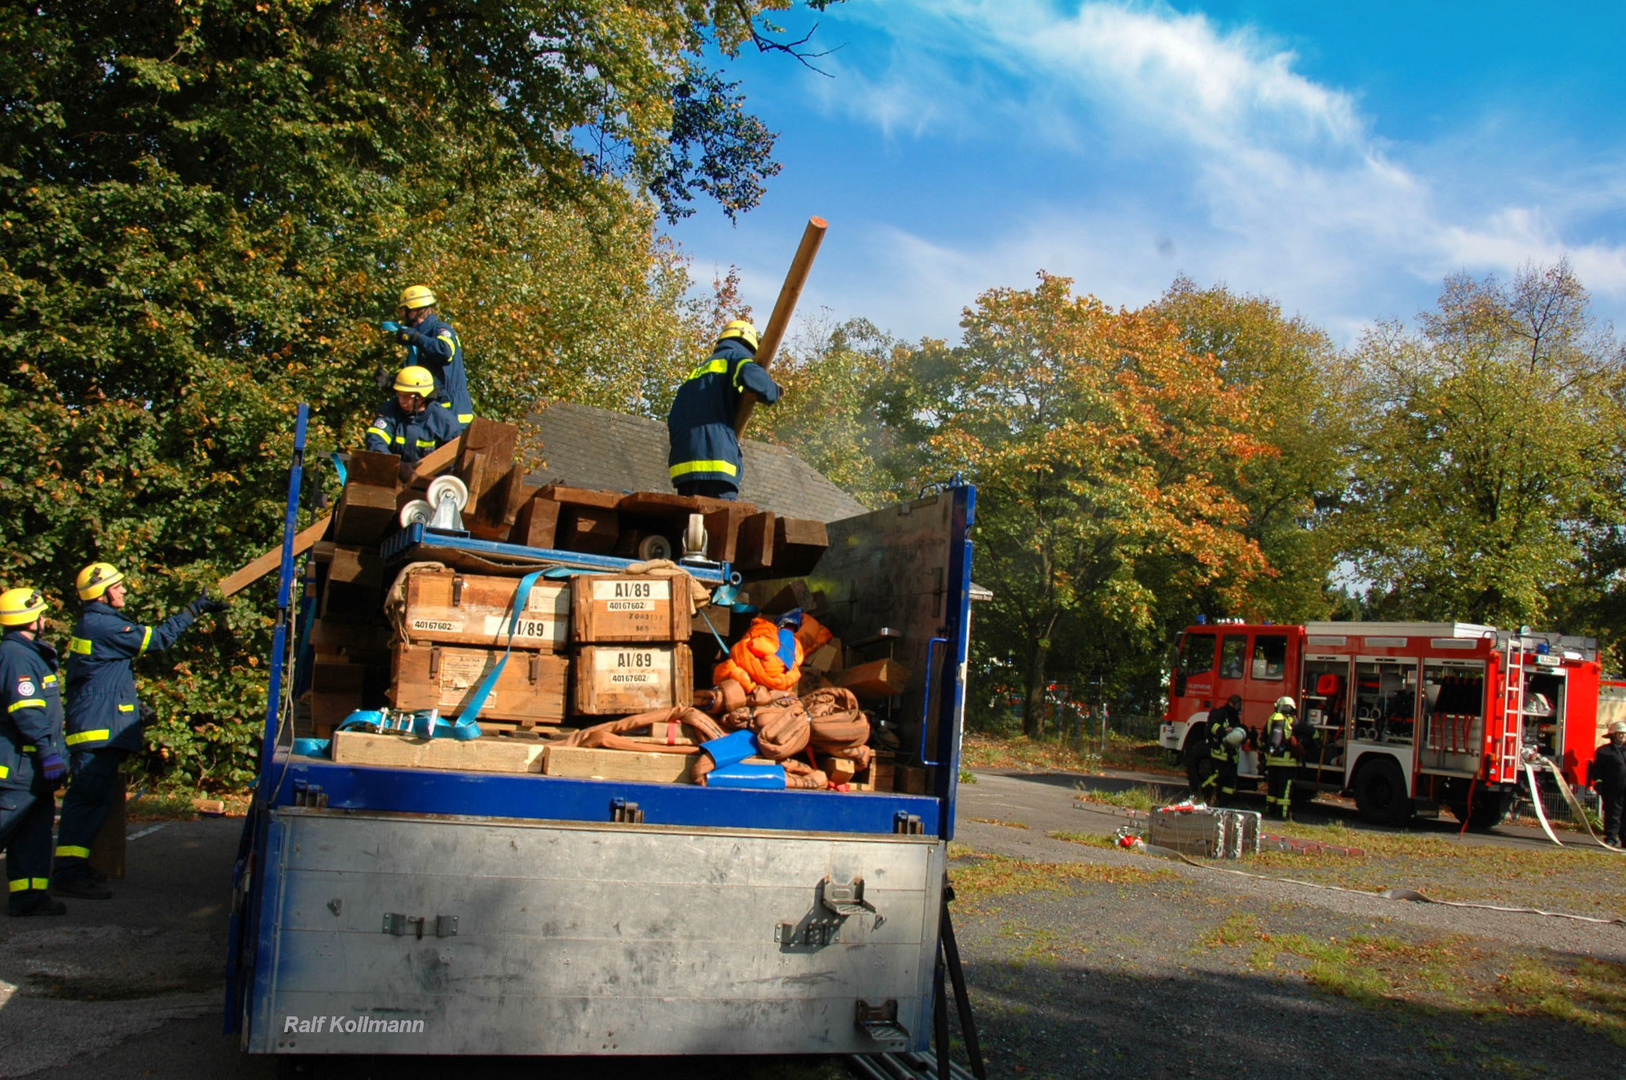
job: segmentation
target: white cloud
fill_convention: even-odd
[[[1181,14],[1161,4],[1088,2],[1064,10],[1040,0],[888,0],[881,4],[852,3],[843,15],[888,36],[888,46],[861,57],[834,54],[835,79],[810,78],[824,110],[849,115],[893,140],[949,140],[989,154],[1003,147],[1040,147],[1076,158],[1081,172],[1140,164],[1146,181],[1092,192],[1090,209],[1057,205],[1053,196],[987,209],[1014,224],[964,239],[872,229],[867,256],[879,272],[849,311],[875,314],[874,300],[888,293],[907,310],[896,329],[944,333],[976,291],[991,285],[1028,283],[1039,267],[1073,275],[1094,292],[1107,280],[1121,303],[1155,297],[1176,270],[1272,296],[1346,336],[1370,318],[1411,315],[1419,295],[1455,269],[1508,274],[1527,261],[1549,262],[1566,253],[1594,295],[1626,302],[1626,246],[1587,234],[1579,219],[1626,209],[1626,191],[1615,172],[1569,172],[1545,161],[1546,176],[1510,174],[1500,196],[1466,195],[1376,134],[1383,118],[1364,115],[1355,96],[1300,74],[1297,57],[1256,29],[1225,29],[1201,14]],[[1173,237],[1175,263],[1157,250],[1163,234]]]

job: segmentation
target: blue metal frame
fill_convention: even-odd
[[[273,805],[294,805],[301,791],[317,788],[329,809],[559,821],[609,822],[616,799],[638,804],[646,824],[838,833],[892,834],[899,813],[919,817],[927,835],[940,831],[941,801],[933,796],[918,795],[709,788],[698,785],[562,778],[535,774],[483,773],[347,765],[280,753],[276,763],[280,776]]]
[[[940,764],[936,770],[934,793],[941,801],[939,836],[952,840],[956,808],[965,694],[964,674],[969,660],[972,556],[972,529],[975,523],[976,488],[957,480],[947,487],[954,500],[951,535],[955,550],[950,552],[945,637],[958,646],[950,652],[945,650],[944,662],[938,677],[938,726],[935,758]]]
[[[381,546],[381,554],[388,562],[403,558],[422,559],[435,549],[460,551],[482,555],[551,562],[589,571],[619,572],[641,560],[571,551],[536,548],[520,545],[481,540],[428,531],[422,523],[413,523],[387,538]],[[681,564],[695,578],[707,584],[716,585],[729,581],[732,575],[729,565],[701,566]]]

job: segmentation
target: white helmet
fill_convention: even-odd
[[[1290,696],[1284,695],[1275,700],[1274,707],[1277,712],[1289,711],[1296,711],[1296,701]]]
[[[1626,734],[1626,720],[1618,720],[1611,723],[1608,728],[1609,735],[1620,734]]]

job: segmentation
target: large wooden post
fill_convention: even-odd
[[[827,221],[817,216],[810,218],[767,325],[759,341],[755,362],[767,370],[782,340],[827,228]],[[753,410],[755,399],[753,395],[744,394],[739,404],[734,424],[736,436],[742,436]]]

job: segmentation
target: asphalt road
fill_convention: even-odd
[[[0,1077],[50,1076],[55,1080],[118,1080],[125,1077],[258,1078],[277,1075],[275,1062],[240,1054],[235,1039],[221,1035],[222,977],[231,875],[242,819],[206,819],[193,822],[131,823],[127,879],[116,883],[113,901],[69,901],[68,916],[48,919],[0,919]],[[1087,778],[1074,774],[985,774],[959,790],[958,837],[976,849],[1062,862],[1114,856],[1045,837],[1051,831],[1111,833],[1125,820],[1120,811],[1075,802],[1078,785],[1125,787],[1147,782],[1168,784],[1171,796],[1180,790],[1173,779],[1129,774]],[[1604,934],[1507,917],[1506,932],[1538,945],[1626,962],[1626,934],[1614,927]],[[1348,918],[1402,919],[1423,928],[1450,923],[1443,910],[1364,897],[1321,896],[1312,901]],[[393,1080],[444,1073],[443,1059],[349,1061],[341,1072],[350,1080],[386,1073]],[[692,1075],[710,1080],[739,1074],[739,1062],[664,1062],[659,1070],[667,1080]],[[562,1075],[647,1078],[648,1064],[579,1061]],[[468,1061],[487,1078],[536,1075],[536,1062]],[[1469,836],[1464,843],[1517,844],[1548,843],[1533,830],[1505,829],[1493,836]],[[977,971],[981,946],[975,938],[966,943],[968,971]],[[1353,817],[1349,809],[1319,805],[1312,813]],[[1456,832],[1449,818],[1417,827]],[[1026,824],[1025,830],[990,823],[997,821]]]

